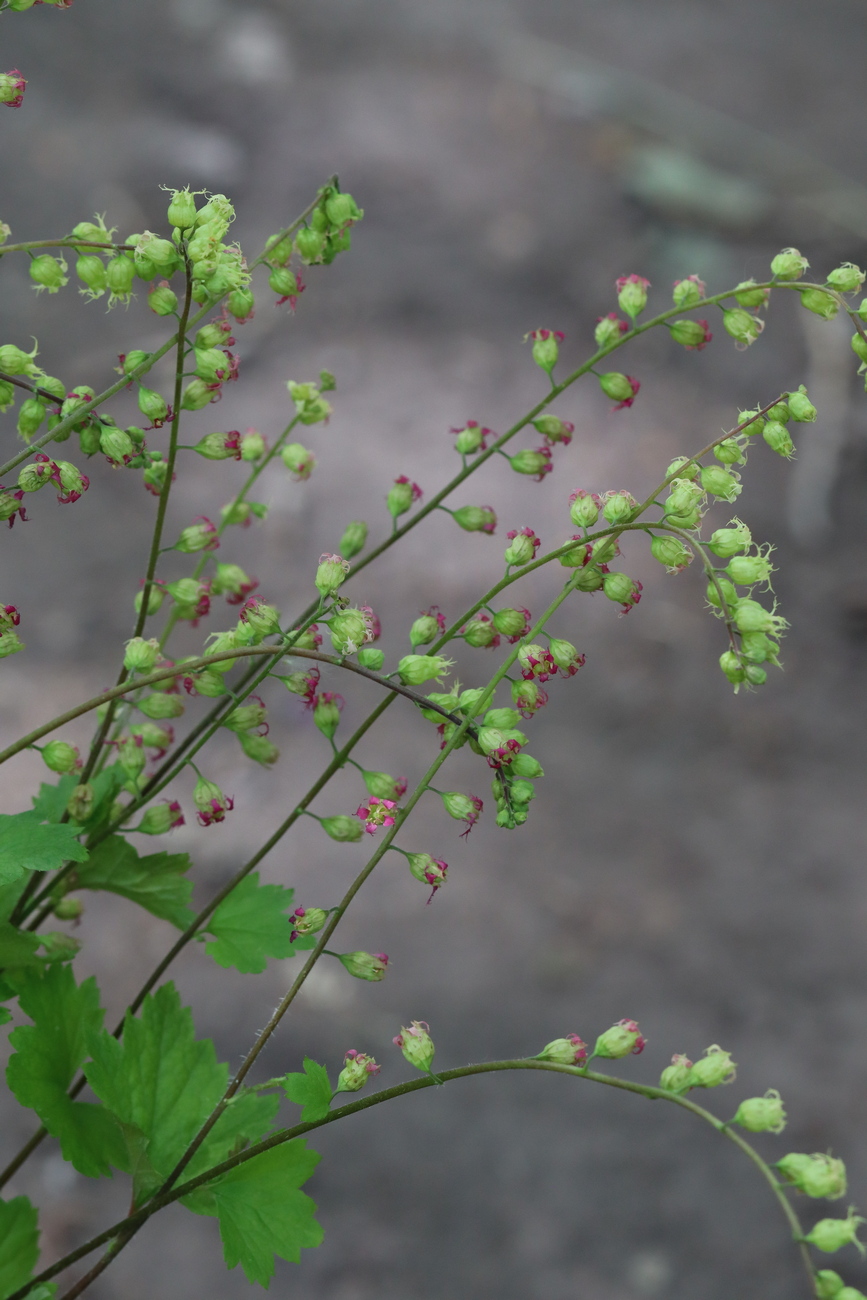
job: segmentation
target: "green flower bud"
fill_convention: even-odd
[[[727,566],[726,571],[734,584],[747,586],[760,582],[769,582],[771,573],[775,571],[766,556],[760,555],[740,555],[732,558]]]
[[[336,954],[344,967],[353,977],[379,983],[384,978],[388,961],[387,955],[381,953],[373,954],[362,951],[342,954]]]
[[[659,1085],[660,1087],[679,1094],[688,1090],[690,1086],[689,1075],[693,1063],[683,1054],[675,1054],[672,1058],[672,1063],[662,1071]]]
[[[81,784],[74,788],[67,804],[66,809],[71,819],[80,824],[86,822],[92,814],[94,803],[94,790],[91,784]]]
[[[348,608],[327,620],[330,638],[335,652],[340,655],[354,655],[362,645],[371,638],[371,628],[369,615],[357,608]]]
[[[628,330],[627,322],[620,320],[615,312],[613,312],[599,319],[594,330],[594,339],[599,349],[608,348],[620,339],[623,333]]]
[[[148,307],[159,316],[167,316],[176,312],[178,304],[177,296],[167,283],[162,283],[148,293]]]
[[[309,479],[317,463],[315,455],[300,443],[291,443],[285,445],[280,451],[281,459],[296,481],[305,481]]]
[[[244,323],[253,316],[255,302],[253,293],[248,287],[241,287],[234,290],[229,296],[227,302],[228,311],[240,323]]]
[[[815,422],[818,413],[814,405],[809,401],[805,387],[801,385],[798,391],[788,395],[787,404],[793,419],[798,422]]]
[[[864,1245],[857,1239],[857,1228],[867,1220],[855,1214],[854,1207],[850,1208],[846,1219],[821,1219],[803,1239],[825,1253],[833,1253],[849,1243],[855,1245],[863,1256],[865,1252]]]
[[[624,606],[624,613],[633,605],[638,603],[641,597],[642,584],[621,572],[614,572],[603,575],[602,589],[607,598]]]
[[[10,383],[4,380],[0,380],[0,412],[4,412],[10,408],[14,404],[16,397],[16,388]]]
[[[529,623],[529,614],[525,609],[506,608],[496,612],[493,616],[493,627],[497,633],[507,636],[511,640],[524,635],[528,629]]]
[[[405,476],[400,476],[389,491],[386,498],[388,511],[394,519],[410,510],[414,502],[420,498],[422,493],[420,488]]]
[[[741,657],[752,664],[761,664],[768,661],[778,666],[777,656],[779,649],[779,645],[762,632],[741,633]]]
[[[497,519],[494,510],[487,506],[464,506],[451,511],[454,520],[464,531],[481,531],[491,534],[495,531]]]
[[[745,597],[737,599],[734,604],[733,613],[734,621],[739,631],[744,632],[763,632],[777,637],[788,625],[785,619],[767,610],[757,602]]]
[[[223,680],[222,672],[224,665],[220,663],[207,668],[194,671],[188,680],[198,694],[208,698],[219,698],[229,692]]]
[[[689,1087],[714,1087],[734,1082],[737,1066],[733,1061],[730,1053],[717,1045],[713,1045],[706,1050],[704,1056],[691,1067],[689,1078]]]
[[[182,530],[180,536],[173,549],[183,553],[196,553],[200,551],[215,549],[219,544],[216,534],[216,526],[209,520],[201,516],[198,521]]]
[[[598,1037],[591,1056],[609,1059],[620,1059],[632,1054],[641,1054],[646,1044],[646,1039],[641,1035],[637,1021],[624,1019]]]
[[[346,1054],[344,1066],[339,1075],[335,1092],[355,1092],[361,1090],[372,1076],[379,1072],[380,1067],[371,1056],[352,1050]]]
[[[42,748],[42,758],[49,770],[58,773],[67,774],[79,771],[82,766],[78,748],[58,740],[49,742]]]
[[[144,747],[139,738],[128,735],[120,738],[117,742],[117,749],[118,761],[125,774],[134,781],[144,769],[147,760]]]
[[[770,1089],[761,1097],[750,1098],[740,1104],[732,1122],[737,1124],[751,1132],[763,1132],[767,1131],[779,1134],[786,1125],[786,1114],[778,1090]]]
[[[467,645],[477,648],[485,648],[490,647],[498,641],[498,637],[492,621],[487,617],[479,616],[466,624],[463,630],[463,637]]]
[[[840,305],[836,297],[822,289],[811,288],[800,291],[800,302],[803,307],[826,320],[833,319],[838,313]]]
[[[838,1295],[845,1288],[842,1278],[834,1270],[819,1270],[815,1276],[816,1295],[819,1300],[837,1300]],[[847,1296],[844,1300],[851,1300]]]
[[[517,754],[511,765],[511,775],[527,780],[535,780],[544,776],[544,770],[538,760],[525,752]]]
[[[586,564],[578,568],[572,581],[572,585],[579,591],[586,592],[592,592],[602,588],[605,576],[600,568],[594,564]],[[574,554],[570,551],[569,555]]]
[[[611,399],[617,402],[631,405],[638,387],[637,382],[625,374],[618,372],[608,372],[598,377],[600,386],[604,394]]]
[[[634,274],[616,279],[616,285],[620,309],[634,321],[647,304],[647,290],[650,286],[649,280]]]
[[[674,305],[680,309],[687,310],[695,306],[706,294],[706,285],[695,275],[690,275],[684,280],[675,282],[672,297]]]
[[[375,672],[380,672],[384,663],[384,652],[376,647],[368,647],[366,646],[359,649],[357,656],[359,664],[363,667]]]
[[[138,701],[137,708],[148,717],[155,720],[164,720],[182,716],[185,710],[185,704],[179,695],[160,691],[156,691]]]
[[[360,220],[363,216],[363,211],[358,208],[353,198],[350,194],[332,191],[330,195],[324,202],[325,213],[331,225],[335,227],[341,227],[349,223]]]
[[[92,299],[103,295],[107,287],[107,277],[105,265],[100,257],[94,254],[83,254],[78,257],[76,264],[76,273],[87,287],[79,292]]]
[[[380,799],[387,799],[397,801],[406,792],[407,784],[405,778],[396,778],[385,772],[365,771],[362,774],[367,789],[370,794]]]
[[[796,248],[787,248],[773,258],[771,265],[771,272],[774,277],[781,280],[792,281],[800,279],[809,266],[808,262]]]
[[[696,483],[684,478],[675,478],[669,485],[669,495],[663,505],[664,513],[668,516],[680,517],[685,515],[697,507],[702,500],[704,495],[703,488]]]
[[[748,308],[756,308],[764,306],[770,297],[770,289],[754,287],[756,283],[753,278],[739,283],[736,287],[735,294],[736,300],[741,307]]]
[[[17,431],[24,440],[29,442],[39,429],[44,420],[46,412],[46,405],[37,398],[29,398],[24,401],[19,409],[17,424]]]
[[[134,455],[135,449],[132,440],[125,431],[111,426],[107,427],[103,426],[99,433],[99,448],[115,465],[123,465],[126,459],[130,458]]]
[[[631,494],[625,491],[610,491],[605,494],[603,501],[602,513],[607,522],[613,525],[629,522],[632,518],[637,504]]]
[[[211,633],[207,640],[206,649],[207,654],[218,654],[235,649],[239,646],[237,627],[226,631]],[[234,666],[237,660],[232,658],[226,658],[210,666],[212,670],[218,673],[226,673]],[[170,584],[169,591],[174,586],[181,590],[182,594],[190,589],[181,587],[182,583],[196,582],[196,580],[186,579],[177,584]]]
[[[229,713],[223,720],[222,725],[231,730],[238,732],[251,730],[262,727],[266,723],[267,713],[265,705],[256,697],[250,697],[254,702],[238,706]]]
[[[147,673],[152,671],[160,654],[159,641],[154,638],[147,640],[141,637],[136,637],[126,642],[126,650],[124,658],[124,667],[133,672]]]
[[[217,398],[217,390],[207,384],[204,380],[196,378],[184,387],[181,403],[181,409],[194,411],[202,409]]]
[[[740,347],[746,348],[756,340],[764,328],[764,321],[742,309],[723,309],[723,323],[726,331]]]
[[[437,655],[411,655],[403,656],[399,662],[397,670],[401,681],[406,685],[418,685],[430,680],[439,680],[453,664],[453,660]]]
[[[326,692],[317,696],[313,713],[315,725],[326,738],[332,739],[340,723],[340,710],[342,706],[342,697]]]
[[[799,1190],[814,1198],[838,1199],[845,1195],[847,1190],[847,1180],[844,1162],[826,1154],[809,1155],[798,1153],[791,1153],[778,1162],[777,1167],[785,1179]]]
[[[827,284],[838,292],[845,293],[855,292],[859,290],[867,277],[864,271],[849,261],[843,264],[830,273],[827,278]]]
[[[693,552],[679,538],[668,535],[654,535],[651,539],[650,547],[652,556],[664,566],[669,573],[677,573],[683,570],[693,559]]]
[[[509,457],[511,468],[515,472],[527,475],[535,475],[539,481],[547,473],[551,471],[551,451],[546,447],[535,450],[525,449]]]
[[[535,1059],[554,1062],[560,1064],[585,1066],[587,1058],[587,1046],[577,1034],[572,1034],[566,1037],[556,1039],[548,1043],[542,1050]]]
[[[9,375],[17,376],[22,375],[37,376],[38,368],[33,360],[37,353],[36,345],[31,353],[26,353],[15,345],[9,344],[0,346],[0,370]]]
[[[318,262],[325,246],[325,236],[322,232],[303,226],[295,235],[295,248],[304,263],[308,265]]]
[[[337,842],[358,842],[364,834],[363,824],[356,818],[344,815],[321,818],[321,825],[328,835]]]
[[[40,461],[24,465],[19,471],[17,482],[18,488],[28,493],[37,491],[44,487],[50,480],[50,476],[54,469],[53,462]]]
[[[0,634],[0,660],[25,649],[24,645],[20,640],[17,634],[12,629],[7,629]]]
[[[728,650],[721,655],[719,660],[720,668],[731,684],[735,686],[736,694],[738,686],[746,680],[746,673],[737,656],[733,651]]]
[[[400,1048],[405,1059],[414,1067],[424,1073],[429,1073],[435,1053],[435,1046],[430,1036],[428,1023],[413,1020],[410,1028],[402,1027],[399,1035],[394,1038],[394,1044]]]
[[[729,438],[717,444],[713,449],[714,456],[723,464],[744,464],[746,460],[740,440],[736,438]]]
[[[474,718],[480,711],[479,704],[485,692],[485,688],[471,688],[461,692],[454,705],[446,703],[446,699],[454,699],[454,696],[441,697],[431,694],[429,699],[436,699],[445,707],[453,709],[457,707],[464,713]]]
[[[701,484],[705,491],[729,502],[733,501],[742,492],[742,487],[739,481],[739,476],[717,465],[711,465],[702,468],[700,476]]]
[[[29,267],[29,275],[35,283],[36,291],[40,292],[44,289],[53,294],[57,292],[68,283],[68,278],[64,273],[67,268],[65,260],[56,258],[49,254],[42,254],[31,260]]]
[[[532,350],[533,361],[550,376],[556,366],[559,356],[559,343],[564,337],[561,332],[547,329],[536,329],[526,336],[533,339]]]
[[[156,391],[140,385],[138,396],[138,406],[143,415],[157,428],[166,420],[168,414],[168,406],[164,398]]]
[[[728,558],[746,551],[752,545],[752,536],[749,528],[738,519],[734,519],[728,528],[715,530],[708,543],[709,549],[720,558]]]
[[[195,226],[197,221],[197,214],[195,200],[189,189],[185,188],[184,190],[173,190],[167,211],[167,219],[169,224],[181,230],[186,230]]]
[[[272,766],[278,761],[280,752],[278,747],[266,737],[247,732],[238,733],[239,742],[246,756],[263,766]]]
[[[444,621],[441,629],[440,622],[442,615],[438,616],[432,612],[422,614],[414,620],[410,628],[409,637],[412,646],[425,645],[430,643],[437,639],[441,631],[445,626]]]
[[[322,596],[326,597],[333,594],[345,580],[350,568],[349,562],[338,555],[325,554],[320,557],[315,580],[315,586]]]
[[[145,812],[139,824],[133,829],[141,833],[152,835],[158,835],[167,833],[176,826],[183,825],[185,821],[179,803],[172,801],[154,805]]]
[[[667,323],[673,341],[691,349],[701,350],[710,342],[712,337],[708,329],[707,322],[684,319]]]
[[[163,586],[153,582],[148,589],[147,615],[150,616],[158,612],[162,604],[165,597],[165,590]],[[134,601],[135,612],[140,614],[144,601],[144,591],[140,590],[136,595]]]

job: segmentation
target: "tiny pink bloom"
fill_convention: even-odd
[[[367,804],[359,807],[355,815],[365,823],[365,831],[370,834],[375,834],[380,826],[390,827],[394,825],[396,819],[392,812],[397,806],[396,801],[371,796]]]
[[[411,484],[411,493],[413,502],[419,500],[423,495],[423,491],[417,483],[413,482],[404,474],[394,480],[395,484]]]
[[[566,335],[561,331],[553,331],[549,329],[542,328],[531,331],[529,337],[540,340],[546,340],[551,337],[560,342],[564,341]]]
[[[595,323],[599,324],[605,319],[616,322],[620,333],[622,334],[627,332],[629,328],[628,322],[618,317],[617,313],[611,312],[605,316],[597,318]],[[622,282],[617,280],[618,288]]]
[[[650,281],[645,278],[634,274],[627,276],[619,277],[616,281],[616,287],[619,294],[628,285],[637,285],[646,290],[650,285]]]
[[[625,399],[615,405],[612,409],[616,411],[626,408],[631,407],[640,388],[640,381],[631,376],[626,376],[632,390],[632,396]]]

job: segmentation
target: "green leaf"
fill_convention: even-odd
[[[239,1093],[233,1098],[184,1172],[184,1179],[196,1176],[264,1136],[271,1127],[278,1111],[280,1100],[276,1094],[264,1095],[250,1091]],[[206,1185],[182,1200],[182,1204],[195,1212],[206,1214],[216,1214],[212,1188]]]
[[[125,782],[126,776],[119,763],[106,768],[91,780],[94,797],[91,815],[79,828],[94,831],[108,820],[115,797]],[[41,820],[55,823],[60,821],[65,812],[71,794],[80,782],[76,774],[61,776],[59,781],[53,785],[43,783],[40,787],[39,794],[33,798],[34,810]]]
[[[19,1196],[9,1201],[0,1200],[0,1296],[5,1297],[10,1295],[30,1279],[39,1254],[38,1245],[37,1211],[25,1196]]]
[[[294,900],[294,891],[275,884],[259,886],[259,873],[253,872],[242,880],[218,907],[207,924],[207,931],[216,937],[206,943],[206,950],[220,966],[232,966],[245,973],[260,973],[265,971],[268,957],[283,958],[293,955],[292,925],[285,913]]]
[[[20,967],[37,966],[41,964],[36,952],[42,941],[41,936],[18,929],[7,922],[1,922],[0,927],[0,969]]]
[[[303,1106],[301,1118],[302,1122],[312,1122],[324,1118],[329,1112],[333,1094],[326,1069],[306,1056],[303,1063],[304,1073],[289,1073],[280,1081],[289,1099]]]
[[[293,1263],[299,1262],[301,1249],[320,1246],[323,1236],[322,1228],[314,1217],[315,1203],[298,1189],[310,1177],[321,1157],[307,1148],[303,1139],[296,1139],[277,1146],[252,1158],[216,1180],[212,1187],[227,1267],[232,1269],[240,1262],[248,1280],[267,1288],[274,1273],[274,1255]]]
[[[82,862],[88,858],[87,849],[76,839],[80,829],[73,825],[42,825],[35,810],[12,815],[0,813],[0,886],[22,877],[26,870],[46,871],[58,868],[67,860]]]
[[[191,1011],[181,1006],[179,994],[172,983],[166,983],[144,1001],[139,1019],[127,1014],[122,1042],[105,1032],[91,1043],[92,1060],[84,1069],[91,1088],[120,1122],[139,1131],[146,1144],[147,1168],[139,1161],[141,1172],[135,1198],[139,1204],[171,1170],[225,1091],[228,1073],[226,1065],[218,1063],[211,1040],[196,1040]]]
[[[188,906],[193,884],[182,875],[191,867],[190,855],[161,852],[140,858],[134,847],[121,836],[115,835],[107,838],[95,847],[86,866],[77,870],[71,887],[114,892],[140,905],[153,914],[172,923],[180,929],[185,929],[195,914]]]
[[[18,988],[20,1007],[34,1023],[16,1028],[8,1037],[16,1050],[7,1067],[7,1080],[12,1091],[21,1104],[34,1110],[50,1133],[60,1141],[63,1156],[82,1174],[94,1177],[109,1173],[110,1164],[125,1167],[123,1147],[115,1122],[106,1110],[97,1105],[71,1101],[66,1091],[87,1054],[89,1040],[101,1029],[104,1013],[99,1004],[99,991],[93,976],[77,986],[70,966],[59,963],[52,965],[41,975],[33,971],[18,972],[11,981]]]

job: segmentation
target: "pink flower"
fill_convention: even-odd
[[[705,320],[699,320],[697,323],[704,328],[704,338],[702,342],[694,345],[686,345],[686,350],[692,350],[701,351],[712,340],[713,336],[708,327],[708,322]]]
[[[553,337],[558,343],[564,341],[566,335],[561,331],[554,331],[547,329],[540,328],[530,332],[530,337],[536,340],[546,340]]]
[[[647,1040],[640,1032],[638,1023],[634,1020],[628,1019],[621,1019],[617,1024],[629,1032],[637,1035],[631,1054],[640,1054],[646,1045]]]
[[[615,322],[620,333],[622,334],[627,332],[629,328],[628,322],[619,318],[615,312],[610,312],[606,316],[597,318],[597,325],[604,320],[609,320]],[[619,279],[617,283],[619,288],[621,282]]]
[[[527,525],[518,530],[511,530],[506,534],[507,540],[512,541],[518,536],[528,537],[532,542],[534,559],[538,549],[541,544],[541,539],[537,536],[532,528]]]
[[[616,288],[619,294],[628,285],[634,285],[640,287],[643,291],[650,287],[650,281],[645,278],[634,274],[627,276],[619,277],[616,281]]]
[[[4,488],[0,483],[0,520],[7,520],[9,528],[13,527],[17,514],[23,521],[28,522],[25,509],[21,503],[25,495],[22,489],[9,490]]]
[[[380,826],[390,827],[394,825],[396,819],[392,812],[397,806],[396,801],[371,796],[367,804],[359,807],[355,815],[365,823],[365,831],[370,834],[375,834]]]

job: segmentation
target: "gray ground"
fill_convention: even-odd
[[[566,330],[569,358],[585,355],[595,318],[613,307],[612,280],[632,270],[648,276],[662,305],[672,279],[698,270],[715,288],[755,274],[782,244],[800,244],[819,270],[866,256],[863,54],[867,17],[854,0],[689,3],[321,0],[320,4],[79,0],[70,14],[45,8],[3,18],[3,63],[31,77],[23,109],[2,118],[2,217],[20,238],[64,231],[97,208],[127,233],[162,221],[161,183],[207,185],[235,198],[241,244],[253,250],[334,170],[367,210],[350,257],[313,273],[294,320],[262,299],[255,321],[237,333],[244,381],[190,428],[283,426],[286,380],[333,368],[339,384],[331,426],[310,433],[321,467],[308,485],[270,479],[271,522],[223,549],[259,573],[265,593],[286,610],[307,602],[314,560],[359,513],[385,528],[376,503],[399,472],[432,489],[452,470],[448,427],[472,417],[501,431],[543,391],[520,337],[538,324]],[[786,1136],[761,1143],[770,1152],[834,1149],[850,1163],[852,1200],[867,1204],[863,810],[865,463],[863,399],[854,380],[833,390],[794,467],[757,450],[738,507],[758,538],[778,545],[780,606],[791,621],[785,668],[761,693],[733,698],[715,665],[723,644],[695,573],[667,579],[638,546],[626,557],[646,596],[625,621],[608,602],[575,597],[557,628],[587,651],[587,667],[531,726],[546,773],[528,828],[511,836],[484,822],[465,844],[431,801],[417,815],[415,842],[450,860],[450,882],[430,907],[405,870],[386,861],[346,925],[342,948],[386,949],[393,965],[381,986],[321,972],[266,1058],[268,1073],[296,1067],[305,1052],[336,1067],[348,1046],[374,1052],[389,1083],[406,1074],[390,1039],[413,1016],[431,1021],[441,1062],[527,1052],[572,1029],[589,1038],[622,1015],[639,1017],[651,1044],[624,1072],[651,1081],[673,1053],[723,1043],[741,1064],[737,1085],[711,1100],[726,1115],[740,1098],[778,1086],[791,1114]],[[336,1300],[531,1297],[536,1300],[787,1298],[806,1294],[778,1209],[744,1159],[679,1113],[549,1076],[467,1081],[380,1109],[321,1135],[322,1164],[312,1184],[327,1234],[324,1248],[278,1270],[273,1293]],[[410,617],[433,601],[455,615],[498,565],[503,532],[527,521],[555,541],[573,487],[650,489],[673,454],[701,446],[742,407],[809,378],[816,394],[836,370],[851,376],[846,330],[807,328],[791,300],[774,303],[764,339],[741,355],[722,334],[699,356],[648,338],[629,360],[644,385],[634,410],[612,416],[590,382],[559,403],[578,433],[542,486],[492,464],[466,498],[495,503],[502,521],[497,540],[459,534],[442,515],[356,588],[383,616],[386,649],[397,655]],[[137,482],[94,462],[92,491],[72,509],[34,500],[31,523],[7,533],[2,598],[22,608],[28,654],[3,662],[0,708],[8,735],[108,683],[128,625],[153,503]],[[236,767],[231,742],[211,762],[238,805],[222,829],[177,832],[171,847],[194,852],[202,900],[286,813],[319,738],[290,698],[273,697],[274,732],[286,753],[275,773]],[[31,294],[23,264],[3,264],[4,342],[38,336],[45,365],[69,383],[108,381],[113,354],[159,341],[153,316]],[[223,1271],[214,1224],[174,1209],[146,1228],[92,1293],[139,1300],[246,1295],[243,1276]],[[287,984],[288,962],[257,978],[217,971],[197,947],[175,972],[204,1032],[235,1062]],[[88,902],[81,967],[104,976],[114,1016],[170,939],[165,926],[100,897]],[[47,1143],[12,1188],[40,1197],[48,1255],[62,1254],[117,1212],[113,1189],[71,1176]],[[312,823],[268,860],[266,878],[295,884],[302,902],[331,905],[364,849],[330,845]],[[416,775],[428,763],[432,738],[409,710],[396,708],[363,753],[366,764]],[[219,508],[236,470],[199,465],[179,483],[172,526]],[[4,809],[25,807],[40,763],[29,755],[7,769]],[[474,788],[483,778],[468,753],[455,758],[451,787]],[[348,776],[320,808],[349,811],[360,793]],[[14,1113],[3,1125],[9,1152],[30,1128]],[[478,675],[480,651],[460,655],[464,681]],[[854,1286],[867,1281],[855,1257],[840,1265]],[[346,723],[360,717],[367,696],[351,692]]]

